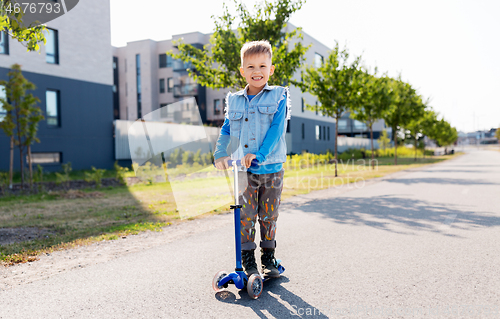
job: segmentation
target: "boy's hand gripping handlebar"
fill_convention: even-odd
[[[227,162],[229,167],[234,166],[233,164],[234,162],[235,166],[241,166],[241,160],[235,160],[237,161],[232,160],[228,160],[228,162]],[[257,159],[253,159],[251,163],[251,167],[255,167],[258,166],[258,162],[259,163]],[[215,163],[213,163],[214,168],[215,167]]]
[[[235,160],[237,161],[229,160],[228,162],[228,166],[233,166],[233,163],[234,161],[236,166],[241,166],[241,160]],[[255,159],[253,159],[251,163],[252,168],[253,167],[258,166],[258,161]]]

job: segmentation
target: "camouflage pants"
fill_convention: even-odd
[[[256,249],[255,238],[255,228],[257,216],[259,217],[261,240],[260,247],[265,248],[276,248],[275,236],[276,232],[276,224],[278,217],[278,211],[283,185],[284,169],[279,172],[267,174],[254,174],[247,172],[239,172],[239,202],[242,206],[241,213],[241,220],[242,250]]]

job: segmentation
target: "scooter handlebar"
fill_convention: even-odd
[[[251,163],[251,167],[255,167],[259,165],[258,163],[259,163],[257,159],[253,159]],[[236,161],[236,166],[241,166],[241,160],[236,160],[235,163]],[[228,166],[233,166],[233,162],[234,162],[233,160],[229,160],[228,162]],[[215,167],[215,163],[213,163],[214,168]]]
[[[258,161],[255,159],[253,159],[251,163],[252,168],[253,167],[258,166]],[[236,160],[235,163],[236,161],[236,166],[241,166],[241,160]],[[233,166],[233,162],[234,162],[233,160],[229,160],[228,163],[229,166]]]

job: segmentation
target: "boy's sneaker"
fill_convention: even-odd
[[[262,272],[264,276],[276,278],[281,276],[280,275],[279,271],[277,268],[278,265],[276,260],[274,256],[275,249],[273,248],[261,248],[261,256]]]
[[[254,253],[254,252],[253,248],[252,250],[242,250],[242,265],[245,272],[248,278],[253,274],[255,274],[260,275],[257,266]]]

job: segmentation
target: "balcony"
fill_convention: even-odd
[[[174,97],[179,97],[194,96],[198,95],[198,84],[194,83],[193,84],[179,85],[174,85],[174,89],[173,94],[174,92]]]
[[[190,62],[183,62],[183,61],[179,59],[175,59],[172,64],[173,70],[175,72],[184,71],[189,68],[191,69],[192,67],[192,63]]]

